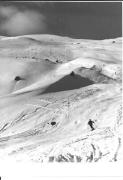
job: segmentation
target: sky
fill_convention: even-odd
[[[29,34],[52,34],[64,36],[68,36],[73,38],[88,39],[105,39],[114,38],[122,36],[122,6],[121,2],[30,2],[4,2],[0,1],[0,35],[7,36],[13,36]]]

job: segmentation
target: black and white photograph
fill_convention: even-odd
[[[29,163],[41,166],[48,164],[52,167],[57,163],[57,166],[70,164],[78,166],[84,165],[89,166],[94,166],[102,163],[108,163],[112,164],[123,163],[123,149],[122,145],[123,135],[122,102],[122,2],[99,2],[85,2],[75,1],[67,2],[63,1],[59,2],[53,1],[1,1],[0,4],[0,166],[10,164],[11,169],[13,164],[24,164]],[[71,174],[74,169],[71,168]]]

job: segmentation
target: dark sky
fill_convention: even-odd
[[[0,34],[2,35],[13,36],[27,34],[41,34],[39,33],[53,34],[72,37],[75,38],[98,39],[114,38],[122,36],[122,6],[121,2],[0,2]]]

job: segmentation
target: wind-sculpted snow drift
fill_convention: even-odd
[[[121,100],[122,82],[122,71],[121,67],[122,55],[121,51],[122,39],[120,38],[105,40],[94,40],[74,39],[66,37],[62,37],[53,35],[26,35],[15,37],[1,37],[0,40],[0,159],[18,161],[53,162],[86,162],[109,161],[118,161],[122,160],[122,104]]]

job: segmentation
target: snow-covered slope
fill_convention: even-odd
[[[122,160],[122,104],[121,100],[122,82],[122,39],[120,38],[105,40],[94,40],[74,39],[66,37],[62,37],[53,35],[26,35],[28,36],[10,37],[2,37],[0,40],[0,158],[24,161],[49,162],[62,162],[60,161],[75,162],[118,161]]]

